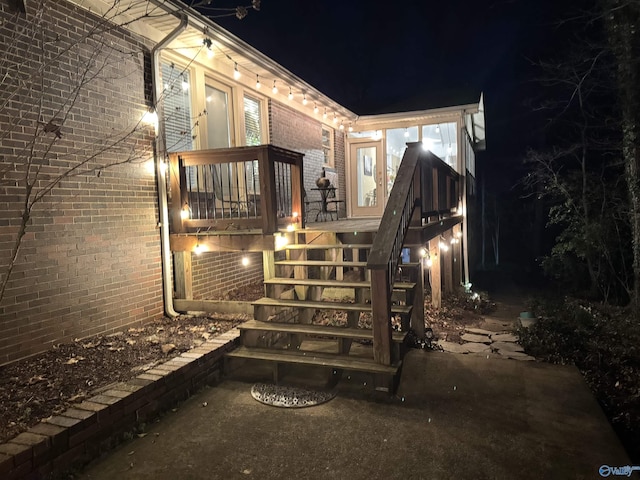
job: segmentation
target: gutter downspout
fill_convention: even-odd
[[[166,180],[166,169],[162,168],[165,153],[164,138],[164,124],[162,112],[162,108],[158,108],[162,91],[160,77],[160,50],[166,46],[188,27],[188,18],[186,14],[181,14],[180,24],[170,33],[151,49],[151,61],[153,92],[153,105],[158,117],[158,127],[153,147],[156,172],[160,226],[162,267],[163,283],[163,294],[165,314],[173,319],[179,315],[174,309],[173,300],[173,293],[171,273],[171,254],[169,236],[169,219]]]

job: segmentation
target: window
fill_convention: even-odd
[[[457,171],[458,170],[457,159],[457,124],[454,122],[426,125],[422,126],[422,141],[425,148],[431,151]]]
[[[418,142],[418,126],[412,126],[406,128],[386,129],[386,156],[387,160],[386,171],[386,176],[387,188],[386,193],[388,198],[393,185],[402,159],[407,146],[407,142]]]
[[[245,137],[245,142],[247,146],[254,146],[262,144],[262,133],[261,110],[261,103],[258,99],[245,95],[244,100]]]
[[[232,122],[230,114],[230,104],[231,92],[229,88],[222,85],[214,85],[209,80],[205,86],[206,103],[207,141],[208,148],[226,148],[231,147],[231,128]]]
[[[323,157],[323,161],[325,165],[334,166],[334,132],[332,129],[322,126],[322,143]]]
[[[161,68],[164,91],[164,99],[163,108],[164,114],[166,147],[168,152],[188,151],[193,149],[193,129],[191,109],[190,80],[189,72],[172,63],[163,63]]]

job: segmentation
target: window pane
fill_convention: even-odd
[[[386,130],[386,154],[387,162],[386,167],[387,198],[390,193],[396,177],[399,166],[405,151],[407,142],[418,142],[418,127],[414,126],[407,128],[390,129]]]
[[[228,97],[227,92],[206,84],[205,89],[206,96],[207,128],[207,136],[208,148],[227,148],[231,146],[230,139],[229,112]]]
[[[162,63],[162,77],[164,88],[164,95],[163,108],[164,114],[166,147],[168,152],[187,151],[193,149],[192,129],[191,102],[189,85],[190,81],[189,71],[182,71],[182,68],[169,63]]]
[[[333,165],[333,131],[327,128],[322,127],[322,140],[323,160],[325,164],[329,165]]]
[[[260,101],[252,97],[244,96],[245,133],[247,146],[253,146],[262,144],[261,131]]]
[[[457,126],[454,121],[449,123],[445,123],[422,126],[422,141],[425,148],[429,150],[442,159],[453,168],[457,171]]]

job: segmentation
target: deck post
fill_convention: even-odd
[[[451,236],[450,234],[444,237],[447,244],[447,250],[442,252],[442,259],[444,267],[444,292],[450,295],[453,291],[453,246],[450,242]]]
[[[192,271],[192,253],[189,251],[179,251],[173,253],[174,261],[174,270],[175,284],[176,298],[189,300],[193,300]]]
[[[418,338],[424,338],[425,332],[425,324],[424,317],[425,319],[424,298],[424,278],[425,272],[424,263],[424,259],[418,255],[418,261],[419,263],[414,290],[412,297],[412,310],[410,324],[411,328],[415,333]]]
[[[272,187],[275,185],[275,171],[274,164],[269,157],[269,151],[266,147],[259,150],[258,155],[259,171],[261,212],[262,222],[262,230],[263,234],[272,234],[276,232],[277,228],[276,190]]]
[[[382,269],[371,270],[371,291],[372,313],[373,340],[374,360],[378,363],[385,365],[391,365],[392,344],[391,327],[391,289],[389,283],[387,270]]]
[[[441,282],[441,269],[440,265],[441,261],[440,253],[439,240],[435,238],[429,241],[429,252],[431,260],[430,274],[431,294],[431,302],[434,308],[440,308],[442,303]]]
[[[453,284],[454,288],[458,288],[461,284],[462,276],[462,268],[463,264],[462,260],[461,235],[461,225],[457,224],[452,229],[455,242],[453,246]]]

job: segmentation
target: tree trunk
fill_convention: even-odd
[[[640,83],[640,52],[638,23],[640,19],[640,3],[617,0],[603,0],[605,19],[609,43],[616,58],[619,101],[622,111],[622,127],[623,139],[622,150],[630,203],[630,222],[632,233],[633,265],[633,277],[632,308],[636,314],[634,318],[639,318],[640,308],[640,158],[640,91],[638,87]]]

